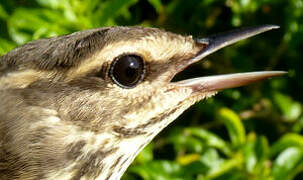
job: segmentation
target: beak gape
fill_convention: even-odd
[[[178,86],[191,87],[196,91],[209,92],[216,91],[224,89],[237,87],[242,86],[258,81],[269,78],[286,74],[288,72],[280,71],[263,71],[259,72],[239,73],[234,74],[220,75],[204,77],[189,79],[172,83]],[[203,49],[193,58],[186,62],[184,62],[186,67],[202,59],[208,55],[222,48],[244,39],[248,38],[253,36],[270,30],[279,28],[279,26],[273,25],[264,25],[260,26],[240,29],[220,34],[207,37],[206,38],[196,39],[196,43],[205,45]]]

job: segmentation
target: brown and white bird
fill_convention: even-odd
[[[89,30],[53,38],[34,41],[13,50],[0,58],[0,180],[73,180],[84,179],[115,180],[119,179],[136,156],[158,133],[194,103],[214,95],[219,90],[241,86],[249,83],[284,74],[282,71],[257,72],[202,77],[175,82],[171,82],[172,78],[183,69],[219,49],[238,41],[278,27],[273,25],[262,26],[243,29],[195,40],[190,36],[182,36],[154,28],[132,27],[112,27]]]

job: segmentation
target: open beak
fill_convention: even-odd
[[[283,71],[263,71],[259,72],[239,73],[234,74],[220,75],[204,77],[189,79],[177,82],[173,82],[173,84],[183,87],[190,87],[196,91],[200,91],[207,92],[216,91],[224,89],[237,87],[246,85],[261,80],[283,75],[287,73]],[[200,39],[196,39],[196,43],[204,45],[206,46],[193,58],[183,63],[185,67],[198,61],[199,61],[208,55],[222,48],[232,44],[236,42],[253,36],[270,30],[279,28],[279,26],[273,25],[265,25],[261,26],[253,27],[248,28],[240,29]]]

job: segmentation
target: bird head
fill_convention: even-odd
[[[141,149],[147,144],[163,129],[194,103],[214,95],[220,90],[241,86],[264,79],[284,74],[284,72],[278,71],[243,73],[202,77],[172,82],[173,77],[190,65],[201,60],[206,56],[226,46],[241,40],[269,30],[277,28],[277,26],[267,25],[257,27],[247,28],[207,37],[195,39],[191,36],[182,36],[154,28],[132,27],[113,27],[88,30],[54,38],[33,41],[10,52],[0,58],[0,90],[6,94],[3,102],[7,102],[7,107],[2,110],[3,119],[7,118],[22,117],[14,122],[9,122],[1,127],[4,135],[14,137],[23,144],[32,144],[28,148],[29,154],[34,150],[41,159],[48,153],[61,157],[59,161],[64,163],[53,162],[41,166],[58,168],[64,164],[70,164],[69,168],[75,170],[68,176],[104,177],[119,178]],[[19,113],[14,113],[10,116],[3,114],[13,108],[19,108]],[[57,171],[52,177],[61,177],[62,173]],[[71,159],[67,159],[68,153],[77,155]],[[37,142],[39,142],[39,148],[35,149]],[[99,172],[92,171],[95,167]],[[23,137],[15,136],[21,133]],[[23,108],[22,103],[28,105]],[[11,128],[8,124],[15,124]]]

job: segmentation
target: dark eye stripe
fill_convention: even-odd
[[[137,84],[141,82],[144,77],[145,73],[145,64],[143,60],[140,56],[134,55],[124,55],[115,59],[112,63],[110,68],[109,75],[114,82],[118,85],[123,88],[132,88],[136,86]]]

